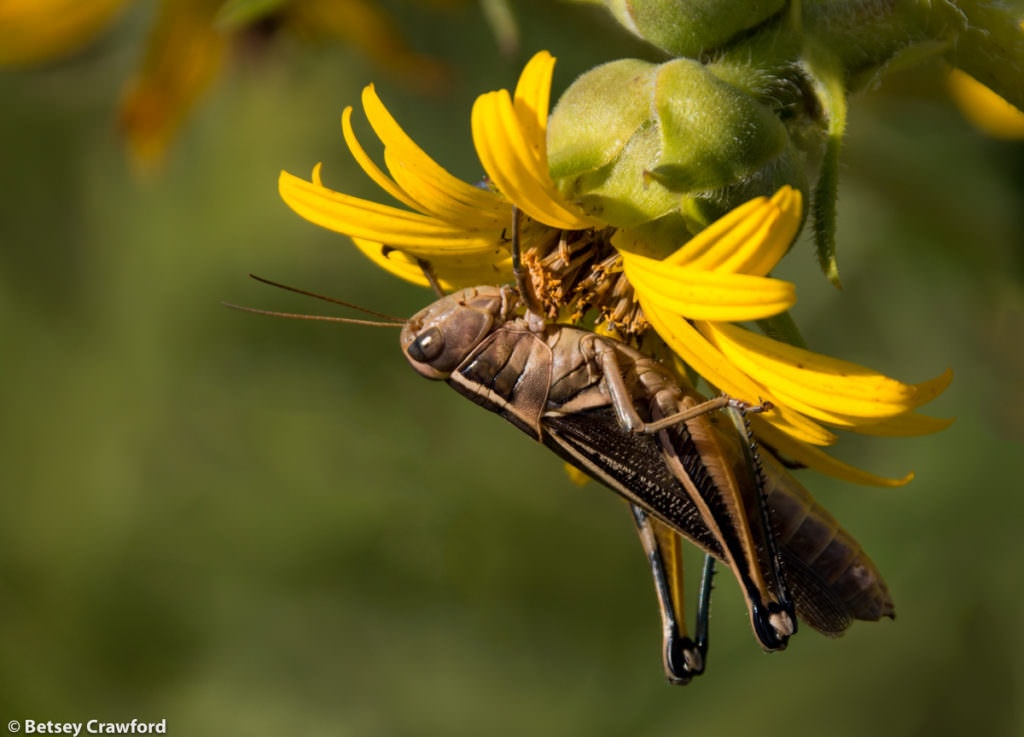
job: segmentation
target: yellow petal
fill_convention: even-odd
[[[903,383],[861,366],[788,345],[735,326],[719,323],[703,323],[698,326],[704,336],[740,369],[758,377],[783,402],[806,414],[828,421],[822,414],[833,413],[850,417],[877,420],[902,414],[916,407],[920,403],[917,386]],[[949,378],[944,375],[924,384],[948,385]]]
[[[429,259],[430,267],[445,291],[450,292],[460,288],[485,284],[505,284],[512,279],[511,259],[507,251],[496,247],[492,253],[471,256],[455,255],[435,255]],[[354,245],[376,264],[395,276],[421,286],[430,286],[421,266],[412,256],[379,243],[353,237]]]
[[[340,233],[387,244],[427,259],[446,254],[484,254],[492,252],[501,237],[500,231],[478,232],[445,223],[429,216],[346,195],[326,188],[316,182],[309,182],[282,171],[279,178],[279,192],[282,198],[297,214],[315,224]]]
[[[898,487],[909,483],[915,475],[911,472],[900,478],[893,478],[878,476],[841,461],[819,449],[797,440],[754,414],[750,418],[755,435],[776,450],[781,456],[810,469],[832,477],[858,484],[885,487]]]
[[[798,233],[802,215],[802,197],[801,192],[785,185],[770,199],[763,197],[755,198],[734,209],[707,227],[666,259],[666,263],[711,271],[722,271],[762,276],[768,273],[785,254]]]
[[[555,59],[548,51],[542,51],[535,54],[526,65],[520,76],[514,95],[514,104],[519,121],[519,125],[527,139],[539,143],[537,160],[547,162],[546,140],[546,130],[549,111],[550,93]]]
[[[951,95],[964,117],[978,129],[994,137],[1011,140],[1024,139],[1024,111],[1019,110],[994,92],[960,70],[954,68],[948,76],[948,87]]]
[[[892,437],[913,436],[935,433],[945,429],[953,423],[952,419],[937,418],[910,411],[878,420],[861,416],[844,414],[813,406],[804,406],[799,397],[795,399],[784,392],[776,392],[778,398],[818,421],[843,429],[863,435]],[[937,384],[948,385],[952,374],[948,371],[935,379],[914,386],[919,390],[923,387]],[[914,400],[915,407],[935,397],[929,391],[919,391]]]
[[[648,303],[690,319],[736,321],[761,319],[783,312],[794,304],[796,299],[794,285],[785,281],[765,277],[719,272],[710,272],[660,261],[636,254],[622,252],[623,270],[639,296]]]
[[[349,106],[344,109],[342,116],[342,126],[343,136],[350,151],[363,171],[383,190],[392,197],[413,209],[419,209],[419,203],[404,192],[401,187],[382,170],[376,164],[359,143],[351,123],[353,108]]]
[[[370,84],[363,90],[362,101],[367,118],[376,134],[385,145],[385,159],[391,176],[401,189],[417,203],[416,209],[450,222],[458,222],[469,228],[487,228],[499,226],[504,227],[511,221],[508,208],[499,206],[494,194],[483,189],[466,183],[453,176],[426,154],[402,129],[383,105]]]
[[[551,78],[554,60],[547,52],[540,52],[528,63],[521,76],[514,101],[505,89],[480,95],[474,103],[471,117],[473,137],[479,158],[492,183],[511,201],[533,219],[552,227],[566,229],[584,229],[596,223],[569,207],[551,182],[546,153],[546,126]]]
[[[649,304],[640,299],[645,316],[657,333],[684,362],[722,393],[752,403],[768,400],[775,404],[776,408],[765,415],[766,419],[786,433],[806,442],[818,445],[829,445],[835,442],[836,436],[824,428],[790,409],[773,397],[770,389],[739,369],[717,350],[691,325],[678,315]]]
[[[914,407],[920,407],[936,398],[946,390],[952,382],[953,378],[953,369],[947,368],[943,373],[932,379],[914,385],[916,389],[916,394],[914,400]]]
[[[443,188],[455,178],[440,179],[433,176],[434,171],[418,169],[415,164],[401,158],[401,153],[389,147],[385,152],[385,162],[396,181],[408,195],[418,203],[419,210],[445,222],[459,224],[468,229],[499,229],[512,223],[511,204],[493,192],[461,182],[456,191]]]
[[[533,219],[552,227],[568,229],[581,229],[587,226],[587,222],[563,206],[546,170],[546,160],[541,167],[531,149],[531,143],[525,139],[514,113],[508,91],[502,90],[481,95],[475,102],[472,114],[473,137],[478,156],[492,183],[511,201]]]

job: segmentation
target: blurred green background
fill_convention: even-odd
[[[812,346],[917,382],[953,367],[955,384],[928,410],[959,421],[939,436],[897,440],[844,438],[838,455],[883,474],[918,473],[913,484],[898,490],[862,489],[805,473],[801,479],[854,532],[886,575],[897,604],[897,621],[858,625],[837,641],[803,630],[785,653],[766,656],[757,648],[732,577],[717,580],[709,674],[688,688],[669,687],[661,677],[659,622],[646,566],[623,504],[598,486],[573,487],[552,455],[507,424],[408,370],[393,331],[268,319],[223,309],[222,300],[275,309],[323,312],[325,306],[250,282],[249,271],[398,315],[409,315],[432,297],[375,269],[344,239],[299,220],[275,194],[279,169],[305,175],[320,159],[334,188],[376,197],[346,153],[337,118],[370,80],[412,136],[461,178],[480,178],[469,138],[469,109],[477,93],[514,83],[526,58],[543,47],[557,55],[556,92],[595,63],[642,51],[591,9],[539,1],[516,4],[523,38],[517,55],[501,56],[474,3],[441,14],[400,6],[399,21],[418,49],[449,62],[453,81],[445,96],[418,96],[342,46],[310,48],[286,41],[231,63],[172,149],[164,172],[144,180],[132,175],[112,123],[120,86],[136,63],[151,6],[134,9],[87,54],[43,68],[0,75],[0,581],[0,718],[61,721],[161,719],[174,735],[1024,735],[1024,496],[1024,262],[1024,153],[1021,145],[988,141],[965,124],[944,95],[937,65],[901,74],[854,100],[841,189],[840,293],[819,277],[807,241],[790,253],[782,275],[799,282],[796,315]]]

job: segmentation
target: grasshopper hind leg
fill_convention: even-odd
[[[666,630],[666,636],[663,644],[665,672],[669,682],[678,685],[686,685],[694,676],[703,674],[707,660],[708,646],[708,624],[710,605],[710,598],[715,570],[715,558],[706,553],[702,574],[697,606],[695,635],[693,639],[680,633],[677,625],[670,634]],[[664,607],[664,602],[660,600],[660,605]]]
[[[650,516],[645,510],[631,504],[631,511],[652,572],[663,628],[663,663],[667,679],[675,685],[685,685],[704,672],[708,648],[708,620],[715,559],[709,554],[705,559],[697,606],[696,627],[693,639],[688,635],[685,624],[683,603],[683,576],[681,550],[681,539],[675,531]]]

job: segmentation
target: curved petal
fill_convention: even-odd
[[[546,164],[547,160],[546,133],[550,99],[551,83],[556,59],[547,51],[540,51],[534,55],[526,65],[520,76],[514,93],[513,102],[520,128],[527,140],[533,141],[540,145],[537,150],[537,160]]]
[[[426,154],[404,131],[390,114],[377,95],[372,84],[363,90],[362,100],[365,113],[374,131],[385,147],[385,158],[390,174],[401,189],[418,204],[415,208],[447,221],[457,221],[471,228],[494,227],[496,218],[501,218],[506,225],[510,219],[496,204],[495,194],[469,184],[453,176]]]
[[[712,271],[721,271],[762,276],[770,272],[788,250],[799,230],[802,214],[802,194],[789,186],[784,186],[770,199],[763,197],[754,198],[727,213],[695,236],[677,251],[665,259],[666,263]]]
[[[639,296],[647,302],[690,319],[730,321],[754,320],[769,317],[789,309],[796,301],[795,288],[792,283],[772,278],[720,272],[710,272],[660,261],[637,254],[621,252],[623,270]]]
[[[519,127],[508,92],[501,90],[481,95],[475,102],[472,114],[473,139],[481,162],[494,185],[530,217],[552,227],[567,229],[584,229],[590,222],[561,204],[561,197],[554,188],[547,170],[547,161],[537,161],[535,144],[527,140]]]
[[[861,485],[868,485],[884,487],[897,487],[905,485],[914,479],[912,471],[901,478],[891,478],[876,475],[841,461],[817,448],[795,439],[755,414],[749,415],[755,435],[769,445],[782,456],[807,468],[838,479]]]
[[[359,142],[351,123],[353,108],[349,106],[344,109],[341,120],[344,139],[351,153],[360,167],[383,191],[412,209],[419,210],[420,206],[417,201],[405,193],[402,189],[394,180],[378,167]]]
[[[920,404],[917,386],[903,383],[861,366],[779,342],[732,325],[703,323],[699,326],[702,334],[741,370],[757,375],[782,401],[807,414],[827,422],[834,422],[829,416],[843,416],[871,421],[892,417],[908,412]],[[948,383],[950,376],[945,375],[925,384],[937,386]]]
[[[496,248],[489,254],[477,254],[471,257],[460,255],[433,256],[428,262],[443,289],[449,292],[460,288],[485,284],[499,284],[509,282],[512,276],[511,258],[505,249]],[[413,257],[402,251],[374,242],[359,238],[352,238],[354,243],[360,251],[381,268],[400,278],[421,286],[431,286],[419,262]]]
[[[767,275],[788,251],[799,232],[802,221],[802,196],[799,190],[786,186],[781,188],[769,201],[764,222],[745,239],[741,239],[734,251],[728,258],[723,259],[718,269],[759,276]]]
[[[740,370],[706,340],[696,329],[680,316],[645,302],[641,295],[640,300],[645,316],[657,333],[682,360],[718,390],[733,397],[753,403],[765,400],[772,401],[777,407],[763,417],[784,432],[808,443],[819,445],[831,445],[837,437],[826,429],[791,410],[774,398],[768,388]]]
[[[952,69],[947,79],[947,84],[951,95],[964,117],[978,129],[993,137],[1009,140],[1018,140],[1024,138],[1024,112],[1018,109],[996,93],[959,69]]]
[[[279,178],[279,192],[281,197],[297,214],[315,224],[346,235],[388,244],[427,259],[446,254],[482,254],[491,252],[501,240],[501,231],[468,231],[463,227],[449,224],[428,216],[354,197],[325,188],[316,181],[309,182],[283,171]],[[313,177],[318,180],[318,172]]]
[[[431,172],[420,171],[414,165],[402,160],[401,154],[389,147],[384,154],[388,169],[405,192],[419,203],[420,210],[440,220],[451,223],[458,223],[469,229],[498,229],[509,226],[512,219],[512,204],[503,197],[484,188],[466,184],[457,191],[443,189],[447,181],[430,176]]]

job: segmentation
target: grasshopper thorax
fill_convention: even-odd
[[[451,373],[488,335],[511,319],[512,311],[518,300],[515,290],[509,287],[484,286],[463,289],[438,300],[422,310],[408,320],[402,330],[400,340],[403,351],[413,368],[422,375],[431,379],[446,379]]]

